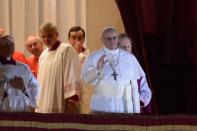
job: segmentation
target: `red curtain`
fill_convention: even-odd
[[[152,86],[154,108],[157,113],[157,110],[160,114],[175,113],[197,113],[197,104],[195,104],[197,88],[197,37],[194,36],[197,34],[197,0],[150,0],[146,1],[142,0],[116,0],[117,5],[120,11],[125,28],[127,34],[133,39],[134,43],[134,52],[136,56],[146,72],[151,88]]]

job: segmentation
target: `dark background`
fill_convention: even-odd
[[[115,0],[120,11],[125,28],[127,34],[131,37],[133,41],[134,53],[137,58],[145,71],[151,88],[153,92],[152,106],[155,114],[172,114],[179,113],[197,114],[197,44],[197,0]]]

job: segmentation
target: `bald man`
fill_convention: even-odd
[[[26,41],[25,43],[27,50],[32,54],[29,58],[25,59],[27,60],[27,63],[35,77],[37,77],[38,69],[38,61],[39,57],[43,51],[44,47],[43,48],[43,44],[42,42],[38,36],[29,36]]]

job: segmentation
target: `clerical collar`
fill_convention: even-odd
[[[11,57],[6,57],[0,56],[0,62],[3,64],[7,64],[16,65],[16,61]]]
[[[57,49],[61,43],[59,40],[50,48],[49,47],[49,51],[52,51]]]
[[[115,49],[116,50],[111,50],[105,47],[104,46],[104,51],[108,54],[110,54],[115,55],[119,53],[119,48]]]

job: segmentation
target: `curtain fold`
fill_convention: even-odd
[[[146,21],[144,16],[143,18],[142,14],[147,11],[146,10],[142,10],[144,6],[148,3],[137,1],[139,0],[126,0],[122,1],[120,0],[116,0],[117,5],[120,11],[120,13],[122,17],[126,32],[132,39],[133,41],[133,51],[138,60],[143,68],[145,70],[148,82],[150,86],[151,89],[152,85],[152,82],[151,77],[152,79],[150,68],[147,59],[147,54],[144,43],[144,30],[146,30],[153,29],[154,31],[154,25],[154,24],[146,22],[148,23],[144,24],[143,21]],[[152,107],[155,107],[151,109],[155,109],[152,111],[157,114],[157,109],[155,96],[154,91],[154,90],[152,87],[153,98],[151,102]],[[153,28],[149,28],[148,25],[147,27],[146,24],[152,26]],[[150,12],[150,14],[153,13],[155,12]],[[153,21],[152,21],[153,23],[155,22]],[[151,4],[150,6],[152,6]],[[149,106],[148,108],[150,108]]]

